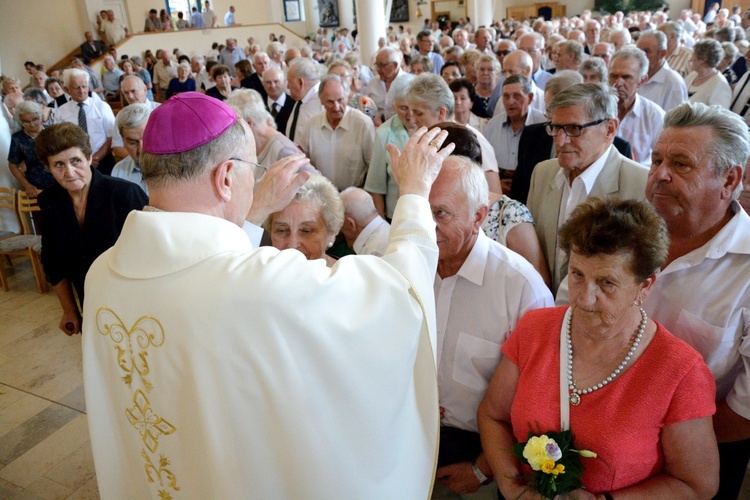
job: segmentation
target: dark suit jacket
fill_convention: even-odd
[[[525,126],[520,139],[517,159],[518,163],[513,179],[509,196],[513,199],[526,204],[533,170],[538,163],[551,158],[553,143],[553,137],[548,135],[545,129],[545,123]],[[613,144],[620,153],[627,158],[632,159],[632,149],[628,141],[616,136]]]
[[[279,112],[275,119],[277,130],[283,133],[286,131],[287,123],[296,102],[287,93],[286,99],[284,105]],[[269,112],[271,111],[268,106],[268,99],[264,98],[264,102]]]
[[[81,51],[81,55],[84,62],[87,66],[92,60],[100,57],[105,54],[107,50],[106,46],[103,42],[99,40],[95,40],[93,48],[88,42],[84,42],[80,47]]]
[[[243,88],[247,88],[255,90],[260,93],[264,103],[267,98],[267,94],[265,89],[262,84],[261,78],[255,73],[250,76],[246,78],[241,81],[241,85]]]

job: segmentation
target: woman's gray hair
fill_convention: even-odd
[[[710,68],[716,68],[724,57],[724,51],[721,45],[717,40],[711,39],[705,39],[696,43],[694,47],[694,54],[697,59],[706,63]]]
[[[446,108],[446,119],[452,119],[454,115],[455,105],[455,98],[447,83],[440,76],[430,73],[423,73],[414,78],[408,86],[406,97],[410,104],[414,103],[424,105],[430,109],[432,113],[437,113],[440,107]]]
[[[132,129],[140,127],[146,124],[152,111],[151,105],[146,103],[135,103],[122,108],[117,115],[116,122],[117,129],[122,136],[123,129]]]
[[[739,56],[739,50],[735,44],[731,42],[724,42],[721,44],[724,51],[724,56],[723,60],[729,60],[730,67],[736,61]]]
[[[182,68],[183,69],[187,70],[189,74],[191,72],[191,68],[190,64],[186,62],[181,62],[183,63],[178,64],[178,69]]]
[[[39,89],[31,87],[23,92],[23,99],[29,101],[33,101],[45,107],[47,102],[45,95],[43,91]]]
[[[193,149],[181,153],[169,154],[152,154],[142,150],[139,163],[143,176],[143,180],[147,182],[149,186],[161,187],[169,185],[179,181],[190,181],[197,178],[216,165],[238,155],[248,139],[247,134],[239,118],[219,137]]]
[[[608,70],[606,64],[602,58],[596,57],[590,57],[582,62],[579,67],[579,73],[582,73],[584,70],[595,71],[598,75],[602,83],[608,83]],[[547,86],[545,89],[549,86],[549,80]]]
[[[405,100],[407,97],[410,82],[412,81],[405,78],[396,78],[391,84],[390,88],[388,92],[390,94],[392,102],[395,104],[396,102]]]
[[[547,81],[544,89],[545,93],[549,93],[553,96],[555,96],[562,91],[573,86],[574,85],[583,83],[583,78],[581,74],[572,70],[563,70],[561,71],[557,71],[554,76]],[[599,58],[591,58],[588,60],[597,59],[602,60]]]
[[[616,119],[618,99],[616,92],[612,88],[605,84],[593,83],[581,83],[573,86],[558,93],[552,100],[547,108],[548,114],[557,108],[581,105],[585,110],[591,121],[603,119]]]
[[[705,143],[710,147],[710,154],[714,161],[714,175],[719,176],[724,175],[732,166],[739,165],[743,170],[750,154],[750,136],[747,125],[738,115],[717,105],[708,106],[702,103],[685,103],[668,112],[664,118],[664,130],[670,127],[677,128],[686,128],[707,126],[713,130],[713,137],[705,137]],[[742,190],[741,182],[734,194],[735,200]]]
[[[293,202],[298,201],[304,202],[305,201],[314,203],[320,211],[329,234],[334,235],[338,234],[344,222],[344,205],[338,191],[331,181],[321,175],[312,175],[298,191],[294,197]],[[270,233],[273,216],[276,214],[271,214],[262,226]]]
[[[474,63],[474,67],[476,71],[481,63],[490,62],[492,65],[493,71],[497,77],[501,72],[502,68],[499,62],[496,57],[486,54],[482,54]]]
[[[461,185],[470,216],[471,217],[483,206],[489,206],[489,188],[482,167],[465,156],[452,155],[443,163],[443,169],[454,170],[459,170],[461,174]]]
[[[628,46],[629,47],[624,47],[613,55],[611,59],[610,66],[616,60],[621,58],[628,59],[634,59],[638,62],[639,68],[639,77],[642,78],[648,73],[649,65],[648,58],[642,50],[636,47]]]
[[[279,53],[283,54],[284,52],[283,45],[279,42],[272,42],[267,45],[266,52],[269,56],[269,58],[272,54]]]
[[[28,101],[24,100],[17,104],[14,110],[14,117],[19,121],[22,114],[33,114],[37,115],[41,119],[43,116],[43,111],[41,105],[34,101]]]
[[[318,93],[319,99],[320,97],[322,101],[322,97],[326,84],[332,81],[337,82],[342,86],[344,93],[345,98],[348,100],[350,89],[346,83],[339,75],[333,74],[329,74],[321,78]]]
[[[251,125],[260,125],[264,124],[276,128],[276,123],[272,116],[267,110],[264,104],[262,96],[256,90],[240,88],[232,91],[227,98],[225,103],[233,108],[236,113]]]
[[[139,55],[134,55],[130,57],[130,60],[136,65],[140,67],[141,66],[142,66],[143,61],[141,56]]]
[[[409,66],[413,68],[413,65],[417,64],[421,64],[423,67],[423,72],[432,72],[434,68],[433,62],[426,56],[420,54],[412,58],[409,64]]]

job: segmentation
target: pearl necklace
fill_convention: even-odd
[[[592,386],[586,389],[578,389],[573,380],[573,353],[571,335],[572,312],[568,317],[566,324],[566,337],[568,349],[568,357],[567,372],[569,389],[571,392],[569,398],[571,404],[575,406],[580,404],[582,395],[591,393],[605,386],[616,378],[625,368],[630,361],[637,347],[641,341],[647,325],[648,317],[644,309],[639,307],[642,318],[638,328],[631,339],[631,346],[628,351],[623,360],[612,373],[599,383]]]

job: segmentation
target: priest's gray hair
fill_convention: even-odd
[[[266,109],[262,97],[256,90],[240,88],[232,91],[226,99],[225,103],[233,108],[237,115],[246,120],[251,127],[254,125],[267,125],[276,129],[276,124],[272,116]]]
[[[481,166],[464,156],[451,155],[444,161],[443,170],[459,170],[461,175],[461,184],[469,214],[471,218],[483,206],[489,206],[489,189],[485,175]]]
[[[713,132],[713,137],[706,137],[703,143],[707,145],[714,162],[714,175],[719,176],[724,174],[735,165],[739,165],[744,170],[745,164],[750,156],[750,135],[746,124],[738,115],[717,105],[709,106],[702,103],[685,103],[668,112],[664,119],[664,131],[668,128],[710,127]],[[742,188],[742,183],[734,194],[736,199]]]
[[[617,110],[618,98],[615,90],[605,84],[593,83],[581,83],[573,86],[558,93],[552,100],[547,108],[547,113],[550,114],[554,109],[564,107],[582,105],[586,111],[589,118],[592,121],[603,119],[617,119]]]
[[[432,73],[422,73],[413,79],[409,85],[407,92],[407,98],[410,104],[419,104],[427,106],[434,114],[442,107],[446,109],[446,113],[445,120],[453,119],[455,106],[455,99],[452,92],[447,84],[442,77]]]
[[[139,164],[141,168],[143,180],[147,182],[149,189],[153,187],[163,187],[181,181],[193,181],[210,169],[233,156],[238,155],[248,138],[240,120],[238,118],[228,129],[215,139],[193,149],[181,153],[167,154],[152,154],[145,151],[141,152]]]

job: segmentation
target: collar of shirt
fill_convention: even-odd
[[[456,275],[459,276],[478,286],[482,286],[487,260],[487,255],[489,251],[489,239],[480,228],[478,233],[476,242]]]
[[[671,262],[660,274],[666,274],[699,265],[706,259],[719,259],[730,253],[750,255],[750,218],[737,201],[732,201],[731,208],[735,214],[716,235],[708,242],[699,248]]]
[[[345,104],[344,115],[335,129],[331,126],[327,118],[325,110],[321,112],[324,116],[323,122],[321,128],[327,128],[332,131],[340,129],[344,131],[349,130],[350,118],[349,120],[351,108]]]
[[[669,67],[667,60],[665,59],[664,63],[660,69],[656,73],[653,77],[649,78],[646,84],[653,83],[665,83],[667,74]]]
[[[286,93],[282,93],[278,99],[274,100],[269,97],[268,97],[267,101],[268,103],[269,109],[272,109],[273,103],[277,103],[281,109],[284,105],[286,101]]]
[[[315,95],[317,95],[319,88],[319,83],[316,83],[306,94],[303,98],[301,102],[305,104],[315,97]]]
[[[589,195],[597,178],[602,171],[613,146],[611,144],[600,157],[573,180],[573,185],[582,183],[585,190],[586,195]],[[568,174],[566,170],[562,168],[560,168],[555,178],[555,182],[558,188],[562,188],[568,184]]]
[[[358,254],[359,254],[368,238],[374,233],[376,229],[386,222],[382,217],[378,215],[369,223],[367,225],[360,233],[353,244],[353,250]]]
[[[628,115],[632,114],[635,117],[639,117],[643,115],[644,111],[642,103],[641,98],[636,91],[634,103],[632,109],[628,113]]]

